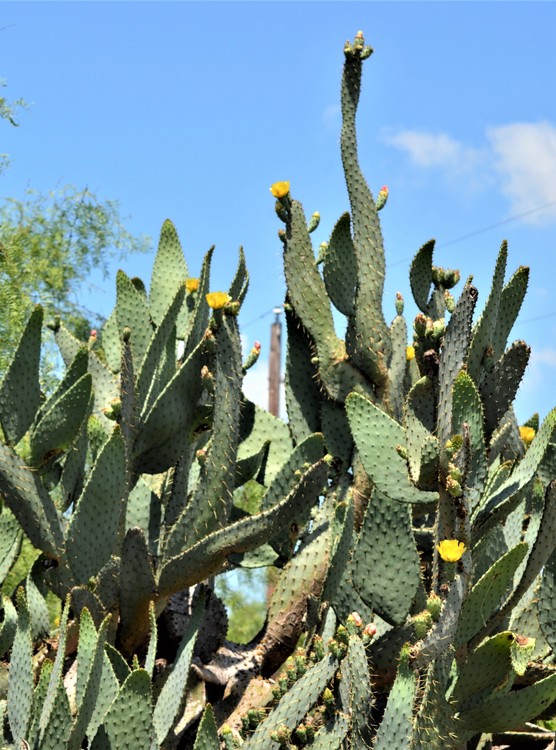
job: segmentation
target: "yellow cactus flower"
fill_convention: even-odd
[[[447,562],[457,562],[462,556],[466,550],[465,544],[455,539],[443,540],[437,545],[437,549],[442,559]]]
[[[521,438],[524,444],[528,447],[534,439],[536,432],[532,427],[525,426],[521,426],[519,429]]]
[[[206,299],[209,306],[210,307],[215,310],[219,310],[225,307],[231,300],[230,295],[225,292],[211,292],[206,294]]]
[[[274,197],[279,199],[285,197],[289,193],[290,189],[290,181],[280,181],[274,183],[270,188],[270,192]]]
[[[414,346],[410,345],[409,344],[406,348],[406,361],[410,361],[414,359],[415,355],[415,350]]]
[[[199,279],[197,278],[190,278],[185,281],[185,286],[188,293],[192,293],[198,290],[199,284]]]

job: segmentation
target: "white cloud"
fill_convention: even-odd
[[[480,150],[466,146],[445,133],[436,134],[410,130],[406,130],[398,133],[384,136],[384,140],[391,145],[407,152],[412,162],[417,166],[428,168],[439,168],[458,172],[465,171],[477,164],[481,154]]]
[[[485,145],[480,147],[469,146],[446,133],[431,133],[423,131],[405,130],[395,133],[388,133],[382,138],[385,142],[407,153],[412,163],[420,168],[441,170],[451,179],[463,180],[467,187],[489,189],[496,185],[510,200],[509,213],[515,215],[531,213],[520,217],[522,221],[538,224],[556,221],[556,126],[545,121],[536,123],[513,123],[488,129],[485,134]]]
[[[519,213],[530,211],[549,203],[553,202],[552,206],[524,217],[523,220],[533,223],[545,223],[556,219],[556,127],[547,121],[536,123],[517,123],[488,129],[487,136],[494,154],[494,166],[502,178],[502,190],[510,199],[512,212]]]

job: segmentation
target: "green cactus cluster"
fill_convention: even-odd
[[[260,345],[243,357],[237,319],[249,282],[243,250],[228,292],[210,291],[211,249],[205,255],[198,277],[191,275],[173,224],[164,223],[148,291],[142,280],[118,272],[116,306],[101,331],[82,344],[57,319],[50,322],[66,368],[54,393],[42,394],[39,376],[43,315],[40,305],[33,311],[0,386],[0,567],[3,589],[1,634],[0,727],[5,748],[121,750],[167,748],[271,750],[363,748],[407,750],[489,748],[492,735],[517,729],[527,736],[533,719],[556,715],[556,411],[519,427],[511,407],[530,356],[527,344],[508,340],[527,288],[528,268],[521,267],[506,281],[507,246],[501,246],[484,309],[476,316],[478,293],[470,278],[455,297],[460,272],[433,265],[434,241],[422,246],[410,267],[410,288],[419,312],[409,330],[400,293],[394,301],[395,316],[389,325],[383,309],[385,257],[378,213],[389,195],[386,187],[374,198],[359,167],[355,123],[364,62],[373,53],[360,32],[343,50],[341,154],[350,204],[316,254],[310,236],[321,219],[317,211],[308,221],[288,182],[273,185],[285,269],[287,340],[286,383],[287,422],[274,417],[245,398],[242,386],[246,370],[257,362]],[[227,641],[227,612],[215,592],[215,577],[238,567],[272,567],[277,573],[263,628],[248,645]],[[238,501],[243,485],[255,481],[261,488],[260,508],[249,514]],[[345,337],[336,334],[338,312],[345,322]]]

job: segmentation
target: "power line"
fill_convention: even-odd
[[[439,248],[443,248],[460,242],[492,230],[501,226],[546,209],[552,206],[556,205],[556,199],[547,203],[527,211],[516,214],[492,224],[435,246]],[[413,259],[413,256],[408,256],[400,260],[387,264],[387,267],[392,268]]]

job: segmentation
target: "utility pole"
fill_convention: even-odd
[[[271,336],[269,362],[269,404],[268,411],[274,416],[278,417],[280,408],[279,398],[280,394],[281,370],[281,330],[282,326],[280,321],[279,316],[282,311],[282,307],[277,307],[272,310],[275,315],[275,319],[271,326]]]

